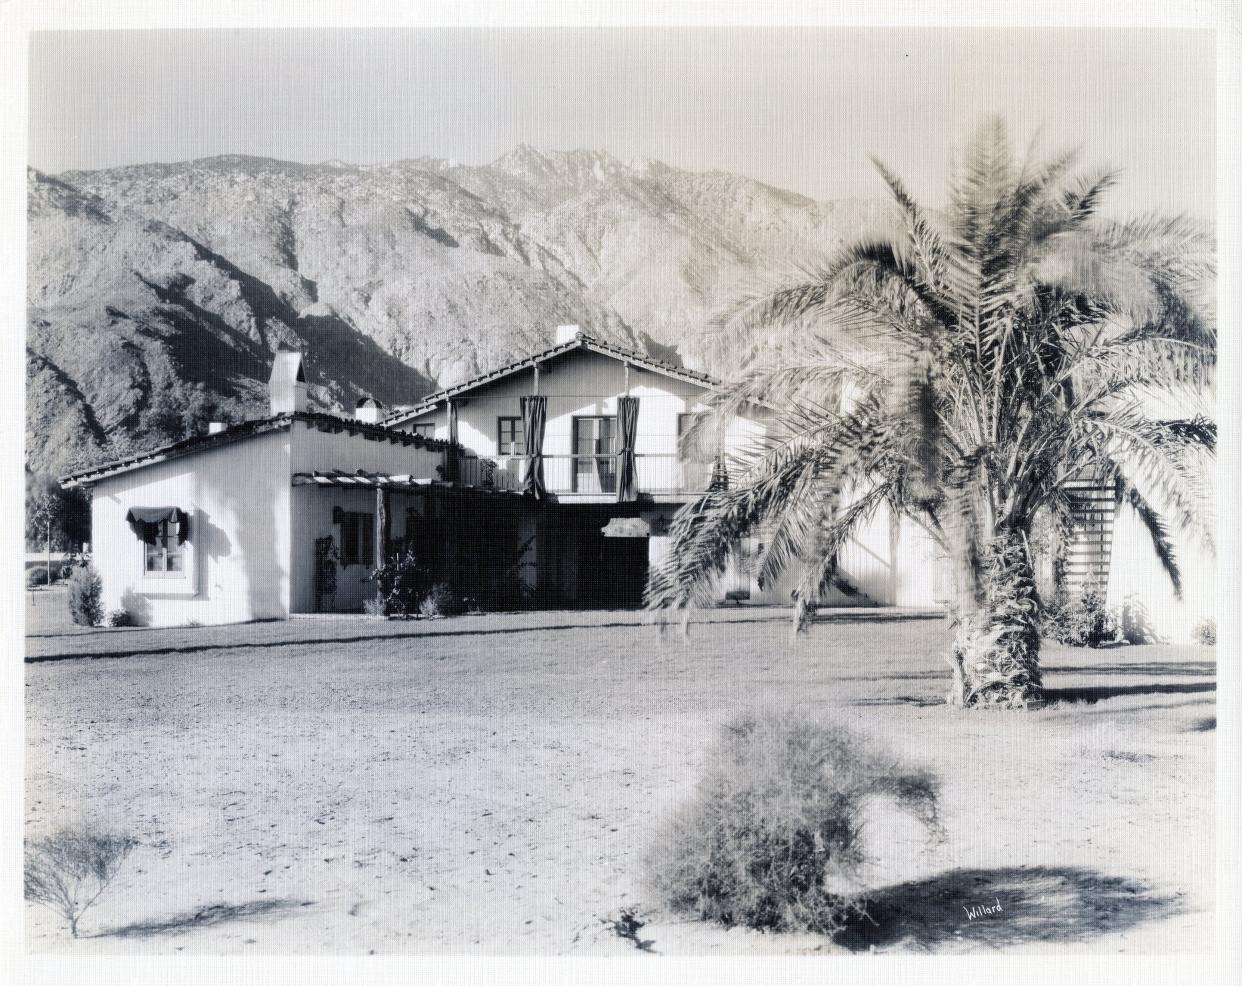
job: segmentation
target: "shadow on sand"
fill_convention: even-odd
[[[1046,703],[1050,705],[1057,703],[1084,704],[1092,704],[1111,698],[1134,695],[1169,694],[1184,694],[1214,692],[1216,688],[1214,681],[1205,683],[1129,685],[1125,686],[1088,686],[1064,688],[1045,688],[1043,695]]]
[[[1057,665],[1042,665],[1041,670],[1046,680],[1049,675],[1100,676],[1117,675],[1155,677],[1199,677],[1214,676],[1216,672],[1216,663],[1199,661],[1171,662],[1143,662],[1131,664],[1112,664],[1079,666]],[[930,674],[925,671],[913,672],[899,672],[869,676],[840,676],[838,680],[928,680]]]
[[[1158,662],[1116,663],[1082,666],[1042,665],[1043,674],[1162,676],[1213,676],[1216,672],[1216,663],[1211,661],[1162,661]]]
[[[833,940],[852,951],[896,945],[934,952],[947,945],[968,949],[1009,948],[1038,943],[1066,944],[1128,929],[1146,921],[1174,914],[1178,909],[1175,899],[1156,895],[1143,884],[1076,867],[1021,867],[990,869],[956,869],[928,879],[893,886],[869,895],[867,915],[851,922]],[[993,913],[982,913],[981,908],[991,908]]]
[[[133,637],[147,646],[125,647],[131,638],[119,639],[117,649],[105,649],[111,634],[96,638],[99,649],[28,655],[23,659],[29,664],[76,660],[103,660],[150,656],[190,654],[209,651],[260,650],[288,645],[300,647],[441,638],[506,636],[581,629],[596,630],[610,629],[648,631],[657,628],[641,614],[635,620],[618,621],[542,624],[505,627],[477,627],[421,631],[366,633],[336,636],[298,637],[291,633],[288,638],[249,640],[212,641],[199,644],[161,644],[165,638]],[[861,613],[856,615],[834,614],[824,623],[883,623],[942,618],[938,616]],[[703,621],[703,625],[715,627],[746,623],[753,624],[788,621],[787,614],[749,616],[720,621]],[[151,629],[142,628],[138,633],[151,634]],[[160,628],[156,633],[167,633],[169,628]],[[86,634],[69,634],[79,639]],[[700,624],[691,620],[692,628]]]
[[[297,908],[310,906],[312,902],[283,899],[255,900],[242,904],[232,905],[218,904],[173,916],[164,920],[140,922],[100,932],[92,937],[103,938],[138,938],[183,933],[235,921],[278,916],[283,913]]]

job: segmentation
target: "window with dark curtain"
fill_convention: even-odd
[[[177,525],[170,525],[168,521],[161,521],[158,525],[158,531],[154,543],[144,544],[144,569],[147,574],[178,576],[184,575],[184,547],[177,535]]]
[[[370,513],[356,512],[345,512],[342,517],[341,526],[341,542],[340,555],[342,565],[360,564],[366,566],[372,566],[375,560],[374,543],[374,515]]]

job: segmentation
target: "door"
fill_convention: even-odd
[[[573,418],[574,479],[573,493],[611,493],[616,491],[616,419],[612,416],[582,416]]]

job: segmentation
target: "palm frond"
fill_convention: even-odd
[[[830,519],[825,519],[805,559],[803,576],[796,592],[795,620],[794,627],[796,633],[808,628],[820,598],[831,588],[841,582],[838,572],[838,561],[841,552],[860,527],[871,519],[877,508],[888,500],[890,490],[886,484],[878,483]]]
[[[1176,560],[1174,547],[1166,526],[1161,516],[1143,496],[1133,484],[1122,476],[1117,477],[1115,491],[1117,504],[1127,503],[1133,508],[1137,516],[1149,533],[1155,554],[1170,580],[1176,598],[1180,599],[1182,595],[1181,572]]]

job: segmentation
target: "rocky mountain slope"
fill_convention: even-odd
[[[815,258],[883,221],[885,206],[868,202],[818,202],[719,171],[693,174],[656,162],[624,163],[598,152],[544,153],[521,146],[486,167],[423,158],[384,166],[308,165],[234,156],[29,178],[28,461],[37,470],[60,472],[76,463],[175,438],[211,419],[262,414],[270,354],[282,346],[307,350],[313,401],[326,408],[350,408],[362,394],[401,404],[550,344],[556,324],[577,323],[607,339],[694,367],[727,374],[708,341],[709,318],[741,290]]]

